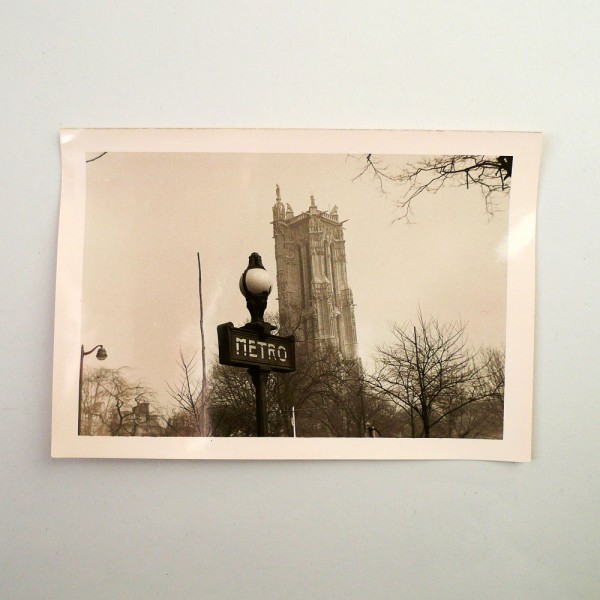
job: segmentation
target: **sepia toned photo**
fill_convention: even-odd
[[[70,130],[63,132],[63,181],[58,268],[53,427],[53,456],[104,456],[150,458],[476,458],[524,460],[530,459],[533,332],[535,198],[540,136],[535,134],[457,134],[389,132]]]

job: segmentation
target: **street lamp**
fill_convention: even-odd
[[[262,335],[268,335],[275,327],[264,321],[264,315],[267,305],[268,297],[272,288],[272,281],[271,277],[264,267],[260,255],[254,251],[249,257],[248,266],[240,278],[239,287],[246,300],[246,304],[252,320],[244,327]],[[266,392],[266,388],[270,371],[259,366],[252,366],[248,370],[256,390],[256,411],[257,437],[263,437],[268,436],[268,422]]]
[[[295,336],[282,336],[270,334],[276,327],[264,321],[264,315],[272,285],[271,277],[263,266],[260,255],[252,253],[249,258],[248,266],[240,277],[239,287],[246,300],[246,304],[251,318],[249,323],[238,329],[230,322],[217,325],[219,353],[219,362],[223,365],[246,368],[251,377],[256,393],[256,420],[257,436],[263,437],[268,435],[266,396],[266,387],[270,371],[288,373],[295,370]]]
[[[106,351],[102,345],[98,345],[88,351],[84,350],[83,344],[81,347],[79,381],[79,398],[78,421],[78,435],[81,435],[82,421],[82,396],[83,374],[83,360],[85,356],[91,354],[97,349],[96,358],[101,361],[105,360],[108,356]]]
[[[265,269],[262,263],[262,259],[258,253],[254,252],[249,257],[249,262],[248,266],[241,276],[239,284],[240,290],[246,300],[247,307],[250,313],[251,321],[246,327],[260,333],[269,334],[275,327],[269,324],[264,321],[264,315],[267,305],[268,297],[272,288],[272,280],[270,275]]]

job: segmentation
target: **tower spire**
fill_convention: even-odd
[[[279,221],[285,219],[285,208],[282,201],[280,192],[280,188],[278,184],[276,184],[275,193],[276,191],[276,202],[273,208],[273,217],[274,221]]]

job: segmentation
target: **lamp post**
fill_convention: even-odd
[[[261,336],[267,336],[275,327],[264,321],[264,315],[267,305],[268,297],[272,288],[272,281],[271,277],[262,264],[262,259],[258,253],[251,253],[248,266],[240,278],[239,287],[246,300],[247,307],[250,313],[251,321],[243,328],[254,332]],[[257,437],[263,437],[268,436],[268,420],[266,394],[266,390],[270,369],[259,366],[251,366],[248,370],[256,391],[256,413]]]
[[[245,326],[237,328],[230,322],[218,325],[217,330],[220,364],[230,366],[246,368],[250,375],[256,391],[256,416],[257,436],[264,437],[268,435],[266,388],[270,371],[289,373],[295,370],[295,336],[279,336],[271,333],[275,327],[263,320],[272,286],[272,280],[262,264],[261,257],[256,253],[251,253],[248,266],[240,278],[239,287],[246,300],[251,319]]]
[[[82,423],[82,396],[83,374],[83,360],[85,356],[90,354],[97,350],[96,357],[97,359],[102,361],[106,359],[108,355],[102,344],[98,345],[88,351],[84,350],[83,344],[81,347],[79,381],[79,397],[78,420],[78,435],[81,435]]]

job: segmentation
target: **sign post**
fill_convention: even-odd
[[[268,420],[266,390],[269,375],[271,371],[280,372],[291,372],[295,370],[295,336],[278,336],[270,334],[274,326],[264,321],[264,313],[271,288],[271,280],[262,263],[261,257],[255,252],[249,258],[249,263],[240,280],[240,288],[247,301],[247,306],[251,316],[251,322],[240,328],[235,328],[231,322],[222,324],[217,327],[220,364],[247,368],[256,391],[256,414],[257,436],[261,437],[268,436]]]

